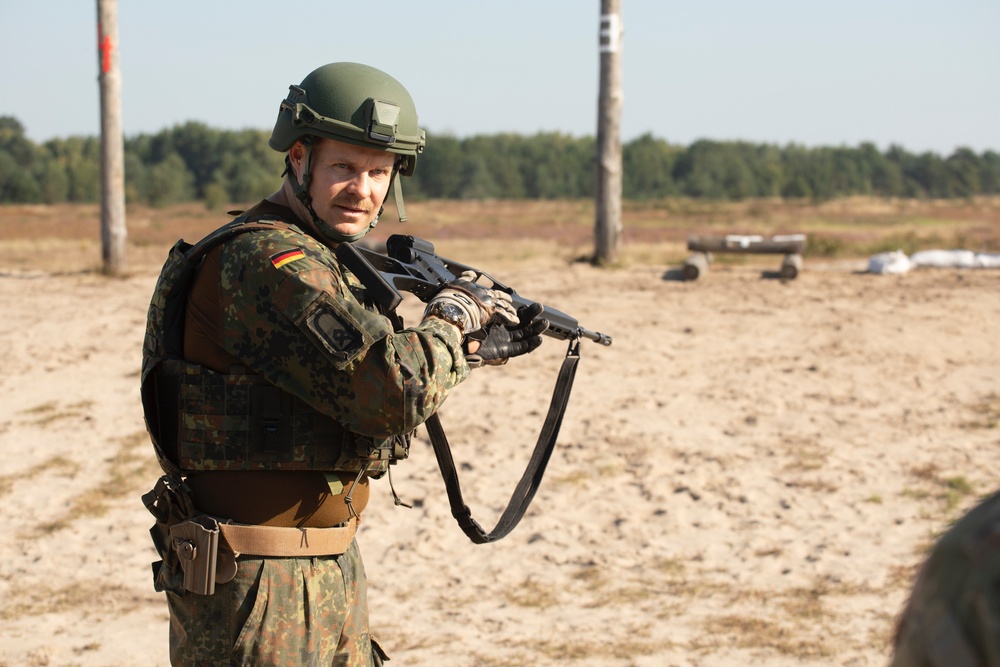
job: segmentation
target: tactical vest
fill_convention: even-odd
[[[148,312],[141,373],[141,393],[146,425],[161,468],[169,474],[184,474],[195,471],[226,470],[367,471],[369,476],[378,477],[386,471],[390,459],[407,458],[409,438],[375,439],[355,434],[295,396],[238,367],[225,374],[183,360],[183,331],[187,294],[201,259],[214,247],[240,233],[262,230],[288,230],[291,226],[275,217],[247,215],[213,232],[194,246],[180,239],[171,250],[155,286]]]

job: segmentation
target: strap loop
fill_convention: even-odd
[[[571,392],[579,359],[579,339],[573,339],[561,366],[547,415],[529,462],[506,507],[494,529],[487,533],[472,516],[471,509],[465,504],[452,454],[437,413],[431,416],[425,423],[447,491],[453,516],[463,531],[474,544],[481,544],[497,541],[511,532],[526,512],[538,488],[555,445]]]

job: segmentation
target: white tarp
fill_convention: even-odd
[[[943,268],[1000,268],[1000,253],[978,253],[968,250],[954,249],[956,250],[933,250],[919,251],[908,257],[901,251],[896,251],[876,254],[869,259],[868,269],[869,273],[884,274],[898,274],[905,273],[912,268],[926,267]]]
[[[976,257],[977,263],[977,268],[1000,268],[1000,253],[977,253]]]
[[[901,251],[894,251],[890,252],[880,253],[870,257],[868,265],[868,272],[878,274],[900,274],[908,272],[911,267],[911,263],[906,254]]]
[[[969,250],[926,250],[914,253],[910,257],[910,261],[915,267],[960,268],[972,268],[976,266],[976,253]]]

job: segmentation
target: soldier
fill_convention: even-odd
[[[373,665],[385,658],[369,635],[365,575],[354,533],[369,496],[369,480],[385,475],[393,461],[406,457],[411,432],[438,409],[451,390],[469,376],[471,355],[477,363],[498,364],[536,348],[546,324],[534,309],[516,314],[505,293],[486,289],[467,276],[446,286],[428,304],[421,322],[410,328],[372,301],[363,284],[334,256],[336,245],[360,240],[377,222],[391,187],[403,218],[398,177],[412,175],[425,141],[410,94],[394,79],[377,69],[353,63],[333,63],[314,70],[282,101],[269,145],[287,156],[282,188],[195,246],[178,241],[165,264],[151,302],[143,352],[142,395],[147,424],[164,475],[143,501],[157,519],[151,533],[162,560],[154,565],[155,587],[166,594],[170,616],[170,657],[173,665]],[[467,337],[476,332],[485,337],[481,347]]]
[[[1000,665],[1000,493],[996,493],[966,514],[939,539],[921,569],[897,629],[892,667],[983,667]]]

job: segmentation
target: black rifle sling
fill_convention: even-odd
[[[496,526],[490,533],[486,533],[472,515],[463,498],[456,468],[448,442],[437,414],[432,415],[425,423],[447,491],[453,515],[461,528],[474,544],[482,544],[499,540],[511,532],[526,512],[541,482],[547,464],[554,449],[571,391],[579,359],[579,338],[570,342],[566,357],[562,363],[547,415],[530,460],[524,472]]]
[[[453,515],[461,528],[474,544],[482,544],[499,540],[511,532],[526,512],[541,482],[546,467],[555,445],[571,392],[579,359],[580,338],[570,340],[566,357],[561,366],[547,415],[530,460],[495,528],[489,534],[472,518],[470,508],[465,504],[450,447],[437,413],[426,419],[425,424],[446,488]],[[400,296],[393,286],[385,280],[368,259],[349,244],[340,244],[336,252],[337,258],[356,275],[380,304],[383,312],[395,315],[394,310],[400,301]],[[402,321],[397,318],[393,320],[397,330]]]

